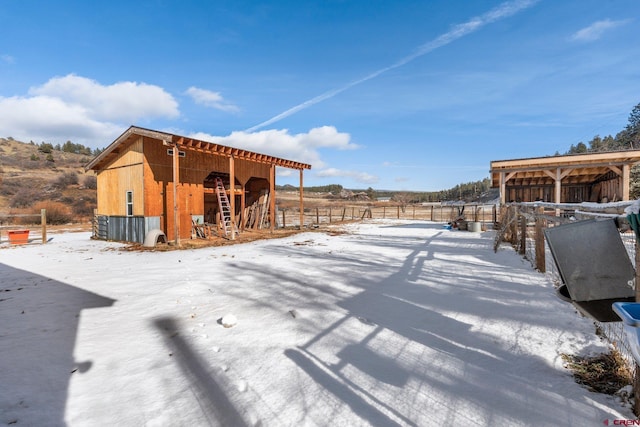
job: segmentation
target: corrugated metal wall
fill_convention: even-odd
[[[131,242],[143,243],[145,234],[145,218],[134,216],[130,217],[124,216],[109,216],[108,220],[107,229],[108,240],[124,241]]]
[[[160,217],[122,216],[115,216],[97,215],[95,218],[94,238],[102,240],[108,240],[132,242],[143,243],[146,235],[151,229],[160,229]]]

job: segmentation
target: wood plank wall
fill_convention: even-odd
[[[143,158],[143,144],[141,138],[129,144],[108,168],[97,173],[97,212],[101,215],[126,215],[126,191],[133,191],[133,215],[144,215],[145,209],[144,204],[145,200],[143,186],[144,163]]]

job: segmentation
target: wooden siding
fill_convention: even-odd
[[[217,205],[217,199],[210,193],[205,193],[204,182],[206,177],[213,172],[228,175],[230,171],[230,158],[226,156],[214,155],[210,153],[191,150],[187,147],[178,146],[179,151],[184,151],[185,157],[179,157],[179,171],[177,193],[178,207],[180,215],[180,238],[190,238],[192,216],[203,216]],[[145,216],[159,216],[162,230],[170,239],[174,234],[174,222],[173,218],[174,206],[172,156],[168,154],[168,150],[172,148],[155,139],[144,137],[144,182]],[[234,174],[236,182],[243,189],[252,178],[269,179],[269,172],[270,166],[267,164],[235,159],[234,164]],[[236,205],[238,210],[241,204],[238,196]]]
[[[133,191],[133,215],[143,215],[145,210],[144,205],[145,201],[143,187],[144,162],[142,137],[129,144],[126,150],[122,151],[107,169],[97,171],[97,212],[101,215],[126,215],[126,191]]]

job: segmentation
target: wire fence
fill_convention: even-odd
[[[635,269],[636,251],[636,237],[634,232],[627,227],[626,218],[624,214],[624,208],[633,202],[598,207],[591,204],[586,205],[538,203],[524,203],[510,204],[501,210],[499,218],[500,226],[496,236],[496,245],[503,241],[508,241],[536,268],[547,275],[554,284],[557,292],[562,283],[562,278],[548,245],[541,235],[541,229],[565,223],[589,219],[605,218],[614,219],[619,227],[620,237],[632,264]],[[627,363],[627,367],[635,377],[637,373],[637,366],[633,357],[630,344],[624,329],[622,322],[603,322],[593,319],[596,331],[614,346]],[[544,250],[544,255],[539,258],[535,252]]]
[[[462,217],[469,221],[480,222],[484,229],[486,225],[495,223],[497,213],[496,204],[458,204],[454,205],[430,204],[421,204],[399,205],[389,203],[387,204],[355,205],[346,204],[333,206],[321,206],[305,208],[302,215],[305,227],[313,225],[322,225],[353,221],[364,219],[393,219],[424,220],[438,222],[452,222]],[[300,212],[298,208],[292,207],[284,208],[278,207],[276,217],[277,227],[298,227],[300,223]]]

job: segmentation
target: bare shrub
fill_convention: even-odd
[[[32,206],[37,201],[41,200],[40,192],[34,189],[30,188],[22,188],[14,194],[9,203],[10,207],[15,208],[27,208]]]
[[[78,184],[78,175],[74,172],[67,172],[57,178],[53,184],[57,188],[64,189],[70,185],[74,185]]]
[[[72,221],[72,216],[69,208],[64,204],[59,202],[49,201],[45,201],[37,203],[33,207],[33,214],[40,213],[41,209],[46,209],[46,213],[47,223],[53,225],[67,224]]]
[[[73,212],[76,217],[89,217],[93,216],[93,212],[96,206],[95,203],[91,203],[91,201],[81,199],[76,201],[72,206]]]
[[[7,196],[12,196],[18,193],[23,186],[18,180],[7,180],[5,179],[0,186],[0,195]]]
[[[90,175],[86,175],[83,181],[83,184],[85,188],[94,190],[97,189],[97,180],[96,176]]]

